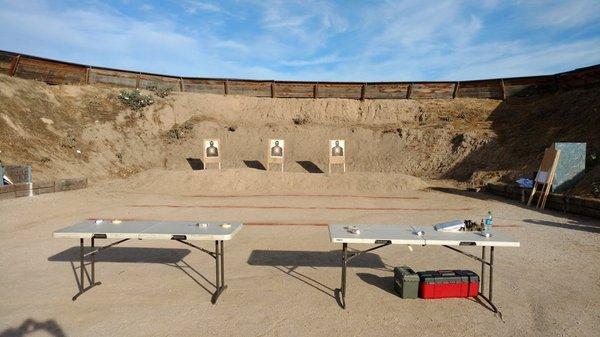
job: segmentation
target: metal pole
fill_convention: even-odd
[[[485,281],[485,270],[486,252],[486,248],[484,245],[482,248],[482,257],[481,274],[481,286],[480,293],[483,294],[484,294],[485,286],[484,279]]]
[[[347,243],[343,243],[342,265],[342,278],[341,291],[344,307],[345,305],[346,285],[346,278],[347,258]]]
[[[220,251],[219,240],[215,241],[215,249],[216,257],[215,261],[216,265],[216,285],[217,293],[220,288],[220,272],[219,268],[220,264],[220,260],[219,254],[220,256]]]
[[[95,284],[95,254],[92,254],[91,257],[91,283],[92,285]],[[94,249],[94,238],[92,235],[91,242],[91,246],[92,252]]]
[[[80,291],[83,292],[84,286],[84,239],[82,238],[80,238]]]
[[[221,287],[224,287],[225,283],[224,272],[224,242],[222,241],[220,242],[221,246],[220,264],[221,274]]]
[[[490,263],[489,268],[490,272],[489,279],[489,299],[491,303],[493,299],[493,297],[492,299],[493,291],[493,269],[494,251],[494,247],[493,245],[490,249]]]

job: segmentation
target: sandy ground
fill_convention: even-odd
[[[539,212],[483,194],[461,192],[457,194],[434,189],[375,194],[363,193],[327,195],[326,191],[305,195],[297,193],[223,193],[218,197],[199,188],[195,193],[145,188],[118,188],[125,182],[111,181],[84,190],[0,201],[0,336],[359,336],[408,335],[431,336],[597,336],[600,318],[599,220],[569,217],[557,212]],[[326,224],[331,222],[429,224],[450,219],[481,218],[489,208],[494,212],[497,229],[521,240],[521,248],[497,248],[494,299],[503,314],[502,320],[475,301],[464,299],[430,300],[401,300],[392,291],[392,267],[407,264],[417,270],[459,268],[479,270],[478,263],[441,247],[415,247],[411,253],[406,246],[385,247],[357,259],[349,272],[348,309],[343,311],[332,296],[340,281],[340,245],[329,242]],[[103,284],[87,292],[75,302],[70,301],[77,289],[73,266],[77,258],[77,240],[52,239],[52,231],[87,218],[155,219],[176,220],[244,220],[247,224],[233,240],[226,243],[225,257],[227,289],[216,305],[209,304],[214,278],[214,265],[208,256],[176,242],[164,241],[131,241],[105,251],[98,257],[97,278]],[[479,253],[479,249],[465,248],[470,252]]]

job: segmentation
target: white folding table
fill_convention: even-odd
[[[242,228],[243,224],[239,222],[165,221],[114,221],[106,220],[100,221],[88,220],[53,232],[53,238],[80,238],[80,271],[79,292],[72,298],[73,302],[82,294],[93,287],[102,283],[95,281],[95,255],[102,250],[132,239],[175,240],[206,253],[215,259],[216,271],[216,289],[210,302],[216,303],[219,296],[226,288],[224,276],[224,241],[229,240]],[[84,284],[84,275],[85,269],[84,260],[86,256],[90,256],[91,262],[90,284],[85,288]],[[202,241],[215,241],[215,252],[197,246],[187,241]],[[103,247],[95,247],[95,239],[120,239]],[[85,254],[84,239],[91,239],[90,251]]]
[[[329,224],[330,241],[334,243],[342,243],[342,267],[341,286],[337,291],[342,308],[346,308],[346,271],[348,261],[359,255],[393,244],[431,246],[442,246],[481,262],[481,278],[479,296],[489,304],[494,312],[500,314],[492,300],[493,296],[493,281],[494,247],[519,247],[520,243],[510,238],[501,232],[493,230],[490,237],[486,237],[480,232],[438,232],[431,227],[385,224]],[[481,258],[451,246],[482,246],[482,253]],[[374,244],[378,245],[363,251],[348,252],[349,243]],[[485,286],[485,265],[489,268],[488,294],[484,296]],[[490,247],[489,261],[486,257],[486,247]],[[358,229],[358,233],[352,233],[352,228]]]

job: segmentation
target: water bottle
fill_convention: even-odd
[[[484,227],[484,231],[490,232],[492,230],[493,222],[492,212],[490,211],[488,211],[488,215],[486,219],[485,218]]]

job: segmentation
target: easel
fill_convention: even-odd
[[[332,164],[338,164],[343,165],[343,171],[345,174],[346,170],[345,156],[346,154],[345,141],[342,140],[344,143],[342,147],[343,151],[341,155],[334,156],[332,152],[332,144],[334,144],[335,140],[331,140],[330,139],[328,148],[329,158],[329,164],[328,166],[330,175],[332,171]]]
[[[551,189],[560,155],[560,151],[553,148],[547,148],[544,153],[544,155],[538,171],[535,178],[535,182],[529,199],[527,205],[530,206],[539,184],[542,184],[538,201],[536,205],[536,208],[544,209],[549,194]]]
[[[281,166],[281,172],[285,171],[284,170],[284,165],[285,147],[285,143],[281,144],[282,150],[282,155],[281,157],[275,156],[271,156],[271,143],[274,141],[284,141],[282,140],[277,139],[277,140],[273,139],[269,139],[267,149],[267,171],[271,170],[270,169],[270,165],[271,163],[276,164],[280,164]]]
[[[204,139],[203,142],[203,161],[204,165],[203,169],[206,170],[209,163],[214,163],[218,164],[218,168],[220,171],[221,167],[221,154],[222,156],[220,145],[220,140],[218,139]],[[216,144],[217,144],[217,152],[218,150],[217,156],[207,156],[207,146],[211,141]]]

